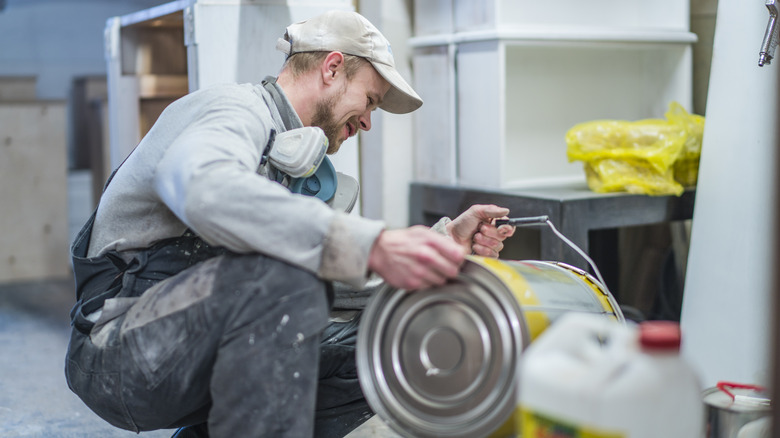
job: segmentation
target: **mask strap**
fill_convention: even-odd
[[[276,105],[286,129],[288,130],[296,128],[299,123],[296,123],[298,117],[294,110],[287,100],[282,96],[282,92],[276,82],[276,78],[268,75],[261,83],[270,94]]]

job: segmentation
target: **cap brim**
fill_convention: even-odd
[[[383,101],[379,108],[388,112],[398,114],[405,114],[416,110],[424,103],[419,96],[398,72],[395,68],[378,62],[370,62],[373,66],[382,77],[390,83],[391,87],[384,97]]]

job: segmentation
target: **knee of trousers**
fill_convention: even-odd
[[[263,255],[227,255],[221,263],[215,277],[213,289],[218,295],[231,294],[236,299],[242,313],[265,315],[269,313],[278,313],[280,318],[296,316],[295,321],[310,319],[306,324],[316,323],[321,330],[326,325],[329,310],[326,283],[312,274],[297,267]]]

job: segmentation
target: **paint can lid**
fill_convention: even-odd
[[[465,437],[486,436],[507,421],[515,411],[517,398],[517,365],[528,338],[526,325],[520,305],[510,289],[484,266],[468,259],[457,278],[442,286],[413,292],[388,287],[377,292],[367,306],[361,319],[356,355],[359,379],[369,405],[390,427],[403,436],[424,437]]]
[[[706,405],[722,411],[739,412],[745,413],[750,412],[770,413],[772,403],[765,388],[758,385],[734,383],[719,381],[715,387],[709,388],[703,392],[703,400]]]

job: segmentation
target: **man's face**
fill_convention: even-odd
[[[323,97],[316,103],[316,110],[312,120],[312,125],[322,128],[329,141],[328,154],[335,153],[346,139],[357,134],[358,130],[371,130],[371,112],[377,108],[383,97],[390,88],[390,84],[379,75],[367,61],[358,71],[351,81],[346,80],[345,74],[341,74],[340,84],[330,89],[334,90]]]

